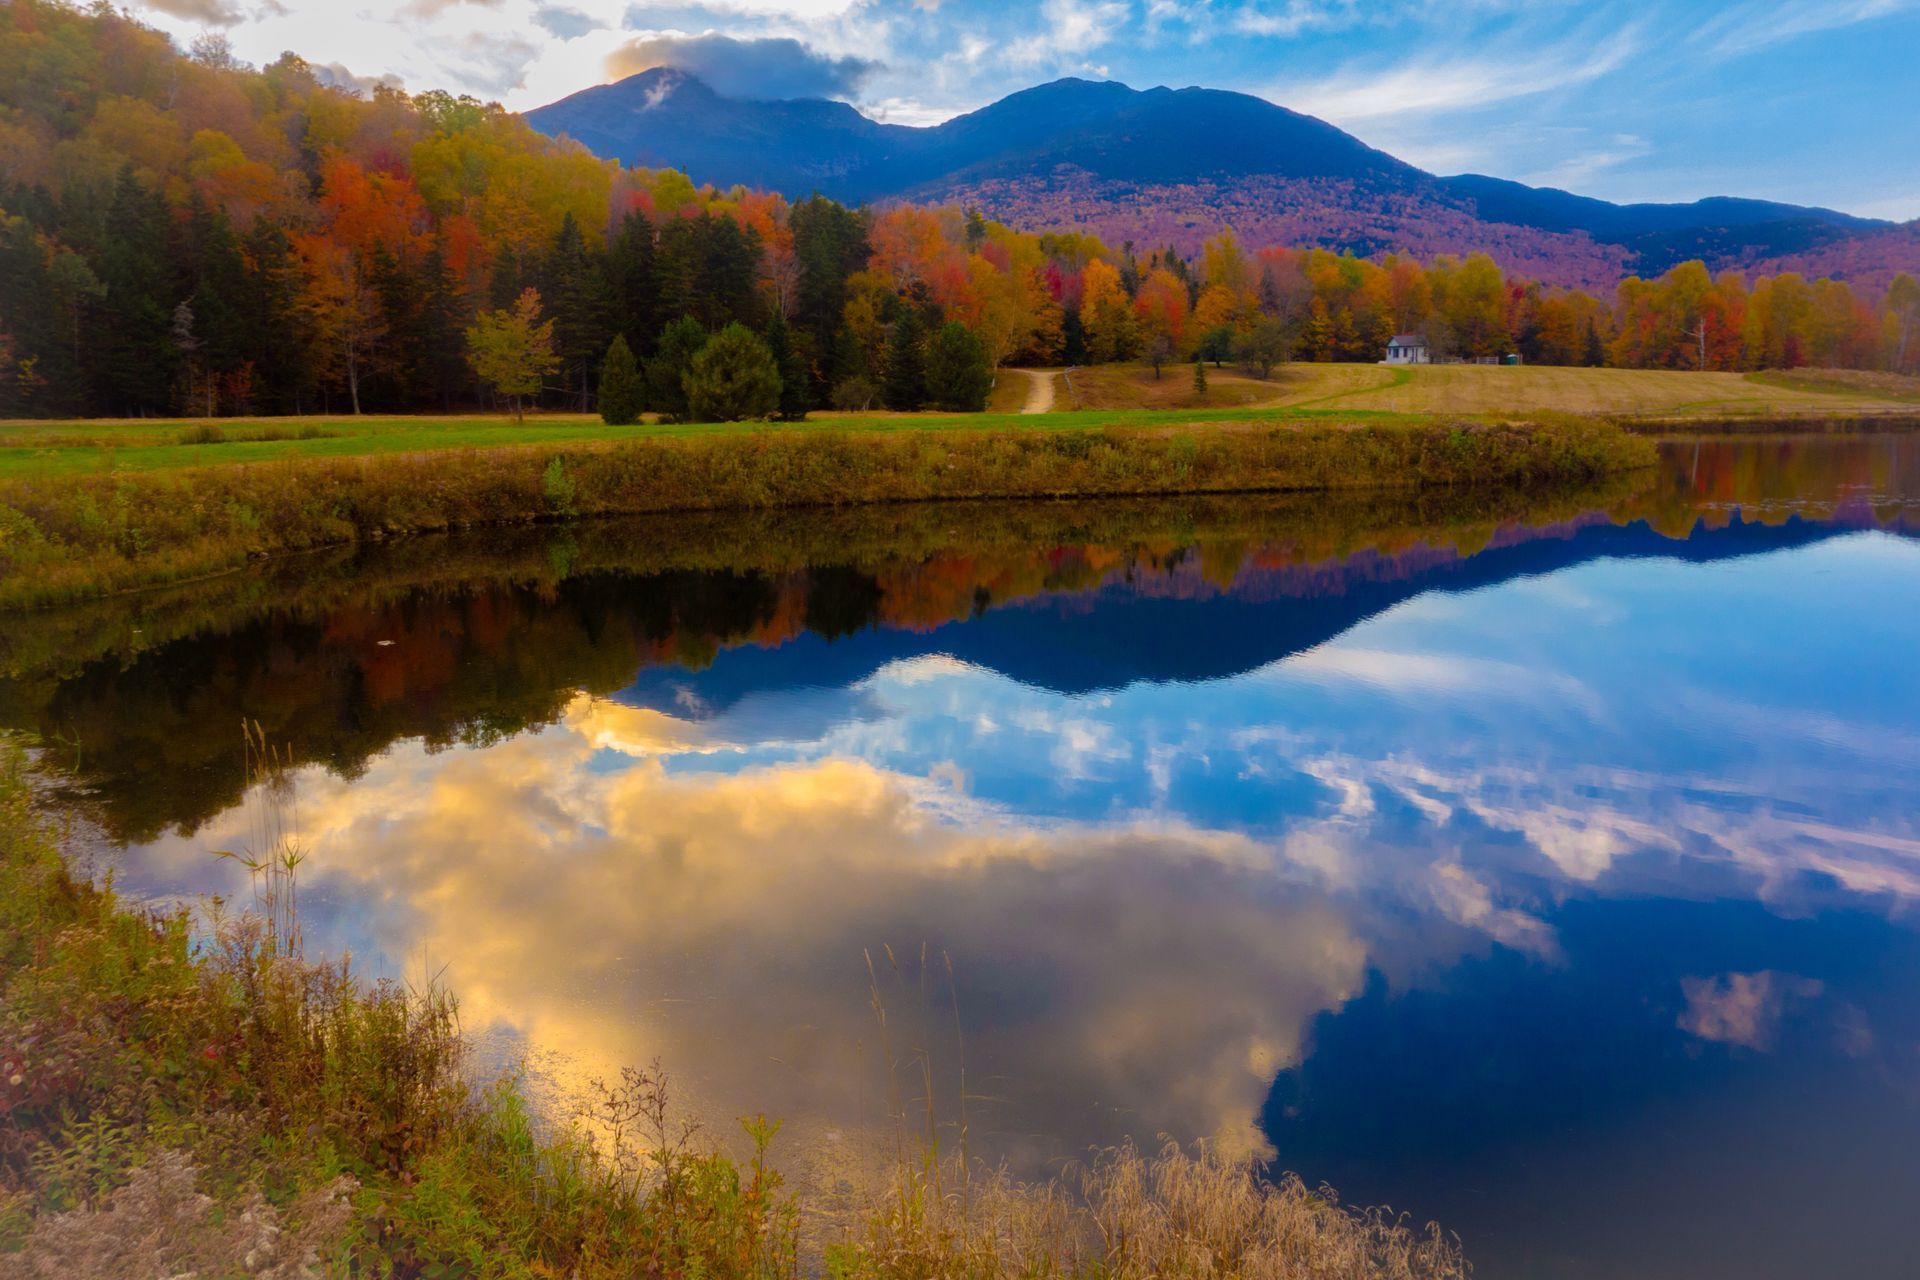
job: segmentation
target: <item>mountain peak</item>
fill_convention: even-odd
[[[1249,241],[1317,246],[1361,255],[1492,252],[1509,268],[1549,282],[1606,290],[1627,273],[1656,274],[1678,261],[1702,256],[1714,267],[1743,267],[1834,246],[1884,226],[1824,210],[1722,198],[1685,205],[1622,205],[1477,175],[1439,178],[1372,147],[1333,125],[1249,94],[1200,87],[1135,89],[1121,81],[1067,77],[1029,88],[933,127],[876,123],[845,103],[823,99],[755,100],[722,96],[687,72],[660,66],[527,114],[536,129],[573,137],[597,153],[631,164],[682,169],[696,181],[777,190],[797,199],[816,192],[851,203],[895,199],[962,202],[1028,230],[1071,229],[1188,251],[1228,224]]]

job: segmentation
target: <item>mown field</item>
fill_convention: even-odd
[[[25,421],[0,423],[0,479],[67,476],[112,471],[164,470],[295,457],[327,458],[518,445],[796,431],[882,432],[1020,429],[1065,430],[1134,427],[1181,428],[1240,423],[1313,422],[1393,423],[1447,415],[1501,420],[1544,412],[1702,419],[1781,416],[1808,417],[1912,413],[1920,398],[1920,380],[1879,374],[1865,379],[1822,370],[1751,374],[1535,367],[1435,366],[1399,370],[1370,365],[1293,364],[1277,369],[1269,381],[1246,377],[1230,367],[1209,370],[1206,398],[1193,391],[1191,365],[1169,365],[1158,379],[1145,365],[1108,366],[1054,375],[1054,412],[1021,414],[1032,382],[1024,373],[1004,376],[985,414],[815,413],[805,423],[644,425],[611,429],[589,414],[547,414],[517,424],[502,416],[472,416],[104,421]]]

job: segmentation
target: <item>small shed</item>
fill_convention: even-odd
[[[1393,365],[1431,364],[1430,350],[1423,338],[1413,334],[1399,334],[1392,337],[1387,347],[1384,364]]]

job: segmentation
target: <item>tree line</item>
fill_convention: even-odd
[[[1224,231],[1196,253],[1108,246],[1084,234],[1025,234],[962,209],[898,206],[877,210],[697,185],[678,172],[624,168],[537,133],[501,107],[441,93],[343,92],[291,53],[257,71],[237,62],[219,36],[202,38],[187,52],[111,7],[17,0],[0,9],[0,416],[117,416],[449,411],[479,405],[603,410],[612,377],[614,415],[798,417],[815,408],[981,409],[1000,366],[1232,358],[1263,374],[1285,359],[1377,361],[1392,334],[1418,332],[1441,358],[1518,354],[1537,363],[1724,369],[1826,365],[1911,371],[1920,360],[1920,285],[1902,275],[1881,298],[1788,274],[1748,281],[1689,262],[1655,281],[1625,280],[1610,301],[1506,275],[1489,257],[1372,260],[1276,246],[1249,251]]]

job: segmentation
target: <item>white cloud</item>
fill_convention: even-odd
[[[1006,47],[1007,60],[1016,65],[1057,64],[1064,59],[1077,58],[1114,40],[1130,16],[1129,6],[1120,0],[1044,0],[1036,21],[1022,21],[1022,25],[1036,28],[1035,33],[1009,43]]]
[[[1720,60],[1734,58],[1811,34],[1848,27],[1901,13],[1916,8],[1915,0],[1800,0],[1788,3],[1768,0],[1764,3],[1743,5],[1726,9],[1698,29],[1692,42],[1707,44],[1709,55]]]
[[[1571,41],[1525,58],[1486,54],[1473,57],[1424,55],[1418,60],[1390,67],[1349,66],[1321,80],[1272,86],[1266,95],[1293,108],[1341,124],[1474,110],[1595,80],[1624,66],[1640,46],[1636,32],[1625,29],[1597,45]]]

